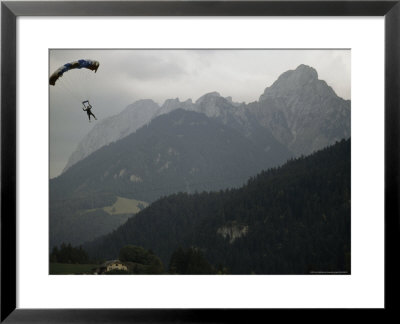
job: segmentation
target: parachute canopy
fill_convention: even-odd
[[[93,71],[96,72],[100,65],[98,61],[86,59],[82,59],[80,60],[65,64],[59,68],[50,76],[49,80],[49,84],[54,86],[57,80],[66,72],[73,69],[80,69],[85,68]]]

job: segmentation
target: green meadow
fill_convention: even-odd
[[[74,264],[54,263],[50,263],[50,264],[49,274],[57,275],[78,274],[93,274],[92,269],[96,268],[99,266],[95,264]]]
[[[86,213],[93,212],[97,210],[102,210],[111,215],[115,215],[134,214],[138,213],[140,210],[148,206],[147,202],[131,199],[121,197],[117,197],[117,198],[116,202],[112,205],[97,209],[90,209],[82,210],[81,213]]]
[[[141,209],[140,208],[140,204],[143,208],[149,205],[145,202],[133,199],[124,198],[120,197],[117,197],[117,200],[113,205],[109,206],[103,208],[104,211],[112,215],[119,214],[134,214],[138,213]]]

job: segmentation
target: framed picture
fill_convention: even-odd
[[[272,309],[366,309],[395,310],[393,295],[398,285],[393,255],[397,255],[399,231],[398,188],[399,25],[400,5],[397,1],[117,1],[68,2],[4,1],[1,6],[1,160],[1,320],[8,323],[27,322],[232,322],[241,316],[259,316]]]

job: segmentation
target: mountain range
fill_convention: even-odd
[[[253,141],[234,129],[212,119],[201,113],[180,109],[176,109],[171,112],[153,119],[150,123],[124,138],[101,148],[73,166],[60,176],[50,181],[51,199],[56,200],[83,196],[89,192],[96,193],[110,193],[150,203],[162,196],[181,191],[190,192],[208,190],[219,190],[242,185],[250,177],[265,169],[281,164],[290,157],[290,153],[271,136],[264,136],[257,141]]]
[[[247,136],[253,136],[254,132],[266,131],[296,156],[309,153],[331,144],[340,139],[350,137],[350,101],[338,97],[333,90],[325,81],[318,79],[317,71],[313,68],[305,65],[300,65],[294,70],[290,70],[282,74],[271,86],[266,88],[259,100],[248,104],[233,102],[231,97],[222,97],[218,92],[214,92],[206,94],[193,103],[191,99],[182,102],[178,99],[167,99],[161,107],[151,99],[140,100],[130,105],[118,115],[107,118],[100,122],[84,137],[70,157],[65,167],[64,172],[74,164],[86,157],[103,146],[127,136],[157,117],[179,108],[202,113],[240,131]]]

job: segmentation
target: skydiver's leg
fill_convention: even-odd
[[[88,111],[87,113],[89,121],[90,123],[90,112]]]
[[[96,119],[94,120],[97,120],[96,116],[91,112],[90,114]]]

